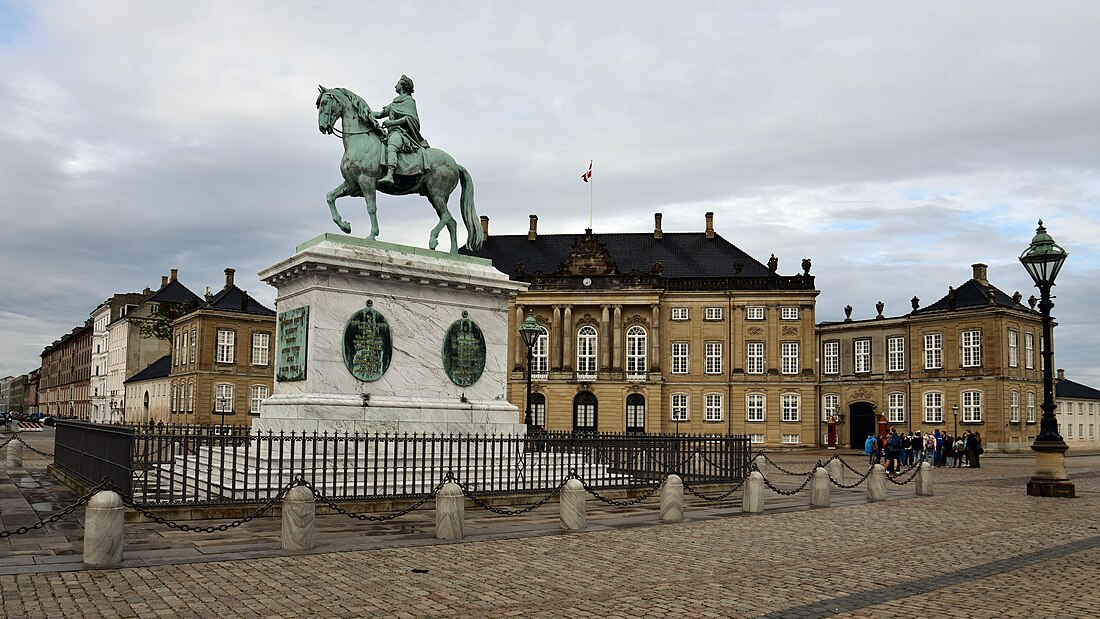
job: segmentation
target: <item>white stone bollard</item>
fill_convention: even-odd
[[[744,482],[743,501],[742,511],[748,513],[762,513],[764,510],[764,479],[762,474],[758,471],[754,470]]]
[[[13,439],[8,444],[6,448],[5,466],[10,469],[13,468],[18,468],[22,466],[22,462],[23,444],[17,439]]]
[[[885,470],[882,464],[875,464],[872,468],[867,478],[867,496],[870,501],[876,501],[885,500],[886,496],[885,489]]]
[[[586,527],[586,503],[587,493],[579,479],[569,479],[560,491],[560,525],[562,529],[569,531],[584,531]]]
[[[831,491],[828,471],[823,467],[817,467],[814,472],[810,485],[811,493],[811,498],[810,502],[811,506],[822,507],[829,507],[831,503]]]
[[[461,487],[452,482],[447,482],[441,487],[436,496],[436,538],[443,540],[463,539],[464,535],[464,514],[465,500]]]
[[[763,471],[767,463],[766,457],[762,453],[753,459],[752,464],[755,465],[756,470]]]
[[[662,522],[681,522],[684,518],[684,488],[682,480],[678,475],[670,474],[666,479],[661,491],[660,518]]]
[[[833,481],[839,484],[845,484],[844,477],[845,472],[843,464],[841,460],[838,458],[828,462],[826,468]]]
[[[315,527],[316,513],[315,496],[310,489],[303,485],[291,489],[284,498],[282,508],[282,549],[287,550],[310,550],[314,548],[315,542]]]
[[[916,494],[920,496],[933,496],[933,468],[929,462],[922,462],[919,466],[918,472],[916,476]]]
[[[124,517],[125,509],[120,495],[113,491],[104,490],[96,493],[88,502],[85,515],[85,527],[83,557],[84,564],[98,566],[114,566],[120,564],[122,560],[124,540]]]

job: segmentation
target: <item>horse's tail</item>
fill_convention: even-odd
[[[469,173],[463,166],[456,164],[460,175],[461,189],[461,195],[460,200],[462,217],[468,233],[466,247],[471,251],[477,252],[483,245],[483,232],[480,221],[475,208],[474,199],[474,191],[472,178]]]

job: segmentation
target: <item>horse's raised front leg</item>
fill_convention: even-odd
[[[349,222],[343,220],[336,207],[335,202],[336,199],[350,195],[352,191],[346,180],[331,191],[327,193],[326,197],[327,201],[333,221],[337,224],[344,233],[351,234],[351,226]]]
[[[458,248],[457,244],[456,229],[457,224],[449,212],[447,204],[447,196],[440,197],[434,196],[428,196],[430,202],[435,209],[439,218],[437,225],[431,230],[429,241],[429,249],[434,250],[438,244],[438,234],[444,227],[448,228],[451,244],[450,249],[450,253],[457,253]]]
[[[359,177],[359,184],[366,204],[366,208],[370,218],[371,224],[371,230],[368,240],[375,240],[379,233],[379,228],[377,220],[376,183],[374,176],[367,174],[361,174]]]

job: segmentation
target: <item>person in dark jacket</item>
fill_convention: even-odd
[[[967,442],[967,454],[970,459],[970,468],[980,468],[980,456],[983,452],[982,443],[980,433],[975,431]]]

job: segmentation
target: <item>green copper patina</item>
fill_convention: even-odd
[[[307,357],[307,346],[309,305],[278,313],[278,322],[277,344],[278,350],[276,373],[276,379],[280,382],[298,381],[306,379]]]
[[[388,322],[381,313],[373,309],[373,302],[368,300],[365,308],[354,313],[347,322],[344,333],[344,359],[346,367],[358,379],[365,382],[371,382],[380,379],[388,368],[392,357],[392,339]]]
[[[486,346],[484,337],[480,328],[473,320],[469,319],[467,311],[463,311],[462,318],[451,324],[444,338],[442,358],[445,371],[452,382],[463,387],[472,385],[478,381],[485,369],[486,357]]]
[[[461,182],[461,213],[467,232],[466,246],[473,252],[481,248],[482,232],[474,203],[472,179],[468,171],[444,151],[430,147],[421,134],[419,117],[412,97],[413,85],[409,78],[403,75],[396,87],[398,95],[391,104],[376,112],[358,95],[344,88],[330,89],[320,86],[317,101],[319,130],[325,134],[336,134],[342,138],[344,153],[340,166],[343,182],[326,195],[333,221],[346,233],[351,234],[351,224],[343,219],[336,208],[335,199],[347,196],[364,198],[371,221],[370,241],[380,234],[376,214],[376,190],[391,195],[425,195],[438,214],[439,221],[429,234],[429,248],[434,250],[438,244],[438,234],[446,226],[451,240],[450,253],[458,253],[457,224],[449,212],[447,200]],[[383,127],[378,124],[378,118],[387,118]],[[341,121],[341,130],[335,127],[337,120]]]

